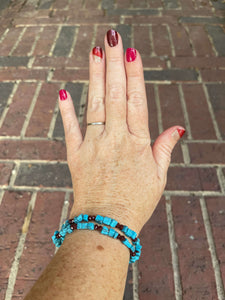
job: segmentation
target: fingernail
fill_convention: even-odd
[[[110,47],[113,47],[117,45],[118,43],[118,35],[117,31],[116,31],[112,29],[110,29],[107,33],[107,40]]]
[[[177,140],[179,140],[184,134],[186,130],[183,128],[177,128],[172,134],[173,137]]]
[[[67,95],[66,90],[63,89],[59,91],[60,100],[66,100],[67,99]]]
[[[94,47],[92,51],[93,57],[95,62],[100,62],[103,57],[103,51],[101,47],[97,46],[98,47]]]
[[[182,135],[183,136],[186,131],[184,128],[178,128],[177,130],[181,139]]]
[[[126,52],[126,56],[127,62],[131,62],[135,60],[136,58],[136,49],[132,48],[127,48]]]

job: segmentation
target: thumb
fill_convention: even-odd
[[[171,154],[173,149],[178,141],[183,135],[185,133],[185,129],[183,127],[179,126],[174,126],[164,131],[156,140],[153,146],[153,155],[155,160],[158,167],[158,175],[161,180],[165,180],[166,182],[167,173],[171,159]]]

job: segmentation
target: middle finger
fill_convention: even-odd
[[[107,64],[106,71],[106,97],[105,101],[106,115],[106,121],[105,128],[106,132],[118,129],[127,128],[126,115],[127,104],[126,101],[126,76],[125,72],[124,61],[123,46],[121,37],[116,31],[111,29],[107,33],[105,40],[106,64]]]

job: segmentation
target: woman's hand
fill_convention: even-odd
[[[58,102],[63,120],[67,149],[67,156],[73,184],[74,194],[74,204],[70,214],[71,218],[81,213],[92,215],[99,214],[113,218],[139,233],[152,214],[160,198],[165,187],[171,154],[176,143],[185,131],[181,126],[175,126],[163,132],[157,139],[152,148],[148,123],[148,113],[142,63],[140,55],[135,49],[129,48],[124,56],[121,36],[115,30],[109,30],[105,38],[105,54],[99,46],[90,53],[90,79],[88,99],[87,122],[105,122],[105,125],[88,125],[84,140],[83,140],[71,97],[67,91],[60,91],[60,97],[65,99]]]

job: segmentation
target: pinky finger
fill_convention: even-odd
[[[67,91],[63,90],[59,90],[59,106],[63,122],[67,150],[67,154],[68,158],[72,157],[74,154],[79,148],[83,140],[82,135],[77,117],[75,111],[72,99],[70,95]]]

